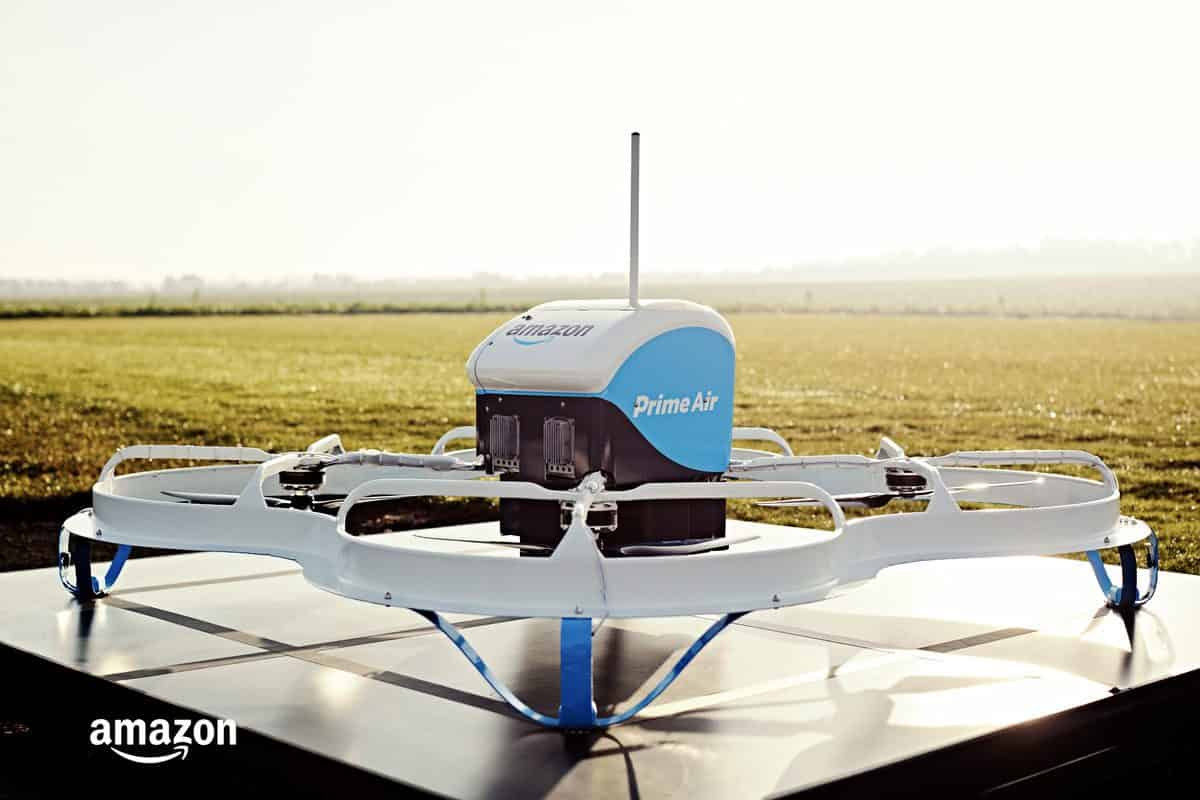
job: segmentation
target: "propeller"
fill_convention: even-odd
[[[160,490],[163,495],[195,504],[214,505],[232,505],[238,500],[239,495],[233,494],[171,490]],[[265,499],[268,506],[276,508],[297,508],[295,501],[297,496],[266,495]],[[309,505],[331,510],[345,501],[346,494],[320,499],[313,499]],[[363,498],[358,502],[375,502],[389,500],[406,499],[402,495],[374,495]]]
[[[671,541],[666,541],[628,545],[619,548],[620,554],[631,556],[680,555],[701,553],[719,549],[757,539],[757,534],[735,537],[726,537],[715,539],[694,539]],[[419,533],[414,535],[420,538],[437,541],[502,546],[535,552],[553,552],[554,548],[543,545],[496,539],[482,539],[440,536]]]
[[[623,555],[634,556],[681,555],[703,553],[758,539],[758,535],[745,535],[734,537],[725,537],[713,539],[694,539],[627,545],[619,548],[619,552]]]
[[[414,535],[420,538],[437,541],[463,543],[504,546],[526,551],[553,552],[554,548],[543,545],[496,539],[480,539],[438,536],[427,534],[418,533]]]
[[[918,498],[932,494],[929,490],[910,492],[903,495],[897,492],[856,493],[836,495],[832,498],[843,508],[881,508],[895,499],[902,498]],[[819,500],[807,498],[789,498],[785,499],[759,501],[756,505],[762,507],[774,508],[816,506],[821,505]]]
[[[358,500],[357,503],[364,503],[397,500],[411,499],[411,497],[406,495],[368,495]],[[335,497],[327,498],[313,501],[313,505],[332,508],[344,502],[347,496],[347,494]]]
[[[174,490],[160,490],[163,495],[195,504],[212,505],[233,505],[238,499],[240,495],[217,493],[193,492]],[[266,496],[265,499],[269,507],[290,507],[291,504],[289,498]]]
[[[932,490],[924,490],[900,492],[895,491],[855,493],[835,495],[834,499],[841,507],[881,508],[896,499],[925,499],[932,494]],[[994,483],[978,483],[955,487],[948,487],[949,493],[956,494],[998,488],[1004,488],[1043,483],[1042,479],[1036,478],[1029,480]],[[791,498],[787,499],[760,501],[757,505],[763,507],[786,507],[815,506],[820,504],[819,500],[804,498]]]

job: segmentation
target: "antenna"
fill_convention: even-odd
[[[632,308],[639,307],[639,275],[638,252],[639,196],[639,153],[640,135],[637,131],[631,134],[631,174],[630,215],[629,302]]]

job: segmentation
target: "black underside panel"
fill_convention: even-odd
[[[574,487],[588,473],[602,472],[610,489],[628,489],[649,482],[698,482],[719,480],[720,473],[701,472],[676,463],[657,450],[616,406],[602,398],[561,396],[486,394],[476,396],[477,451],[484,457],[485,467],[505,480],[523,480],[554,488]],[[608,555],[618,555],[621,546],[643,542],[718,538],[725,534],[725,500],[671,500],[620,503],[618,508],[593,511],[588,523],[599,530],[599,544]],[[556,546],[564,532],[563,510],[557,502],[501,499],[501,532],[519,536],[523,542]]]

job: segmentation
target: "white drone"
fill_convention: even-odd
[[[466,367],[476,393],[476,426],[451,429],[427,455],[345,450],[334,434],[299,452],[273,454],[255,448],[147,445],[122,448],[105,464],[93,489],[93,507],[68,518],[60,534],[60,575],[66,588],[85,602],[112,589],[132,546],[264,554],[296,561],[311,584],[347,598],[415,610],[448,635],[503,700],[531,721],[564,729],[599,729],[628,720],[662,693],[710,640],[747,612],[818,601],[892,565],[930,559],[1087,552],[1108,605],[1127,611],[1151,599],[1158,579],[1157,538],[1145,523],[1119,514],[1119,487],[1111,470],[1096,456],[1080,451],[980,451],[912,458],[886,437],[875,455],[795,456],[781,436],[765,428],[733,428],[734,337],[726,321],[710,308],[678,300],[639,301],[637,253],[638,137],[632,143],[630,288],[628,299],[540,304],[496,329],[472,353]],[[648,695],[614,716],[598,717],[592,694],[593,619],[721,614]],[[536,712],[514,696],[443,616],[444,612],[561,619],[561,698],[557,717]],[[347,516],[361,504],[428,496],[499,498],[500,537],[469,540],[431,532],[406,532],[384,543],[348,533]],[[726,536],[725,500],[752,497],[772,506],[822,505],[832,517],[832,531],[773,525],[745,525],[743,534]],[[116,474],[117,466],[128,459],[184,459],[243,463]],[[843,506],[881,508],[896,499],[925,502],[925,511],[844,519]],[[103,577],[91,572],[91,541],[115,542],[118,552]],[[1100,480],[998,467],[1080,465],[1098,470]],[[1133,543],[1148,539],[1150,586],[1140,594]],[[1097,550],[1119,549],[1122,585],[1113,586]],[[754,440],[773,442],[783,454],[731,446]],[[473,438],[475,448],[446,452],[449,441]],[[967,511],[963,503],[996,504],[1007,508]]]

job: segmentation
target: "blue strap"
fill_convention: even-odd
[[[105,595],[112,589],[119,577],[132,549],[131,545],[119,545],[112,561],[102,580],[91,573],[91,539],[73,536],[65,527],[60,529],[58,567],[60,582],[69,593],[82,600],[88,600]],[[74,567],[76,582],[69,580],[67,572],[69,567]]]
[[[1146,594],[1139,600],[1143,604],[1148,602],[1156,592],[1159,573],[1159,543],[1156,535],[1152,532],[1148,538],[1148,567],[1150,571],[1149,585]]]
[[[730,624],[748,612],[733,612],[723,616],[713,623],[685,653],[653,690],[641,700],[625,711],[616,715],[595,720],[598,727],[606,727],[627,721],[646,707],[665,691],[708,643]]]
[[[556,718],[537,712],[523,702],[499,679],[466,641],[462,633],[436,611],[412,609],[428,620],[452,641],[501,699],[525,718],[547,727],[572,729],[589,728],[604,728],[624,722],[636,715],[665,691],[708,643],[730,624],[747,612],[736,612],[724,615],[713,623],[681,657],[659,683],[647,695],[624,712],[608,717],[597,717],[592,697],[591,620],[587,618],[563,618],[560,636],[560,717]]]
[[[558,726],[566,728],[590,728],[596,725],[596,708],[593,697],[592,654],[592,620],[588,618],[563,618],[561,622],[560,643],[560,702]]]
[[[1117,594],[1120,590],[1113,586],[1112,582],[1108,575],[1103,562],[1098,551],[1092,550],[1086,552],[1094,574],[1107,603],[1111,606],[1118,602]]]
[[[113,587],[118,579],[132,549],[130,545],[119,545],[112,561],[104,577],[104,585],[100,586],[96,578],[92,578],[94,590],[97,594],[106,593]]]
[[[1132,547],[1128,545],[1119,546],[1118,551],[1121,557],[1122,579],[1122,586],[1114,586],[1098,551],[1087,551],[1087,556],[1097,581],[1108,605],[1114,608],[1132,608],[1142,606],[1152,598],[1157,588],[1159,567],[1159,549],[1157,536],[1152,531],[1147,538],[1148,552],[1149,585],[1145,595],[1141,594],[1136,585],[1137,563]]]
[[[491,670],[465,639],[461,632],[435,611],[416,609],[411,610],[427,619],[444,634],[449,638],[497,694],[516,711],[533,722],[550,727],[558,727],[558,719],[537,712],[517,698],[512,692]]]
[[[1117,591],[1117,607],[1122,610],[1128,610],[1133,608],[1138,596],[1137,583],[1137,562],[1132,546],[1128,545],[1118,546],[1122,576],[1122,588]]]

